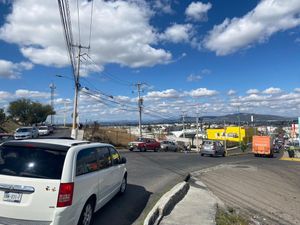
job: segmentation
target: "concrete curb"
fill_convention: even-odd
[[[229,152],[231,151],[227,152],[226,156],[234,156],[243,155],[252,154],[252,152],[241,152],[235,153],[231,153]]]
[[[189,183],[185,181],[184,181],[180,183],[179,183],[173,187],[170,191],[163,195],[155,205],[149,213],[144,221],[143,225],[158,225],[164,216],[170,213],[176,204],[181,200],[182,200],[187,193],[189,189]]]

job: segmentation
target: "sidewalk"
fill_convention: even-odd
[[[190,188],[188,192],[184,198],[176,205],[170,214],[164,217],[160,223],[160,225],[199,225],[201,220],[201,225],[215,225],[215,217],[217,208],[217,204],[222,205],[224,204],[212,194],[202,182],[198,181],[192,182],[191,180]]]

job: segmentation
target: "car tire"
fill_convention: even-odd
[[[201,156],[204,156],[203,152],[202,154],[201,152]]]
[[[224,151],[222,155],[222,157],[225,157],[226,156],[226,152]]]
[[[121,187],[120,185],[119,195],[123,195],[126,191],[127,187],[127,179],[126,175],[125,175],[122,180]]]
[[[84,206],[82,211],[80,217],[78,224],[79,225],[91,225],[93,223],[94,213],[94,202],[91,198],[90,200],[88,200]]]

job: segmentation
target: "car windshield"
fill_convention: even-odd
[[[0,175],[6,175],[22,177],[42,178],[49,179],[60,179],[65,158],[66,152],[62,151],[56,151],[47,149],[43,149],[35,147],[5,146],[0,146]]]
[[[211,141],[206,141],[202,144],[207,145],[212,145],[213,142]]]
[[[32,128],[20,128],[15,132],[31,132]]]
[[[37,129],[42,130],[48,130],[48,127],[40,127]]]

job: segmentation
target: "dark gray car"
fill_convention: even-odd
[[[225,157],[226,154],[225,149],[223,145],[220,141],[209,140],[205,140],[203,143],[201,150],[201,156],[208,155],[213,156],[217,156],[217,155]]]

